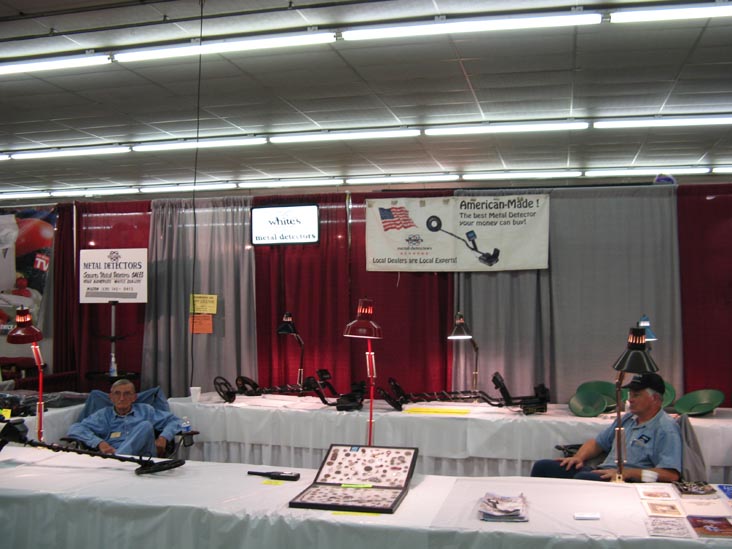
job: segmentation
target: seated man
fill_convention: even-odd
[[[135,403],[137,396],[133,383],[126,379],[120,379],[113,384],[110,391],[110,398],[113,406],[100,409],[69,428],[68,436],[79,440],[88,446],[108,454],[122,454],[151,457],[156,455],[163,456],[168,443],[181,428],[181,420],[170,412],[159,410],[148,404]],[[155,431],[161,432],[155,439]]]
[[[682,467],[682,441],[678,424],[661,409],[665,387],[663,379],[658,374],[650,373],[634,376],[631,382],[622,387],[629,389],[630,412],[621,419],[625,437],[625,464],[623,470],[624,479],[630,481],[647,481],[670,482],[679,480]],[[609,481],[616,476],[617,468],[615,453],[615,421],[595,438],[585,442],[574,456],[554,460],[545,459],[535,462],[530,476]],[[586,465],[586,461],[598,456],[604,452],[609,452],[605,460],[597,467]]]

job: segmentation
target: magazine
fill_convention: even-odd
[[[673,486],[682,498],[702,498],[706,497],[711,498],[715,498],[719,497],[717,490],[709,483],[701,481],[694,482],[680,481],[674,481],[672,484]]]
[[[641,499],[662,500],[676,500],[678,497],[676,492],[667,484],[652,484],[636,483],[635,485]]]
[[[728,517],[694,516],[688,516],[687,520],[699,537],[728,538],[732,538],[732,524]]]
[[[642,503],[646,511],[649,516],[670,517],[682,518],[685,514],[676,501],[670,500],[647,500],[643,499]]]
[[[646,521],[646,527],[649,535],[654,536],[685,538],[691,538],[691,533],[688,526],[688,522],[683,518],[653,517],[649,517]]]
[[[479,515],[480,519],[485,521],[506,522],[528,522],[527,503],[523,493],[516,496],[504,496],[488,492],[481,499],[479,503]]]
[[[718,484],[717,487],[720,492],[727,498],[732,500],[732,484]]]

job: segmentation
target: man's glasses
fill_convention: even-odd
[[[128,392],[112,391],[111,395],[118,397],[126,397],[130,398],[134,396],[134,392]]]

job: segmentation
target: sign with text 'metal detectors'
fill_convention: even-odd
[[[319,239],[319,212],[317,204],[299,205],[265,206],[251,207],[251,240],[253,245],[300,244],[317,243]]]
[[[130,249],[90,249],[80,250],[80,303],[107,303],[111,301],[135,303],[147,303],[147,248],[132,248]]]
[[[498,271],[548,268],[549,194],[495,196],[379,199],[366,201],[366,263],[368,271],[421,271],[425,272],[446,271]]]

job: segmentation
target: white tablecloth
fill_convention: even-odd
[[[485,404],[453,404],[433,403],[413,405],[411,412],[398,412],[377,400],[374,429],[374,445],[419,447],[420,454],[417,469],[421,473],[460,476],[493,476],[528,475],[534,460],[546,457],[557,457],[556,444],[580,443],[594,436],[612,421],[613,417],[583,418],[574,416],[565,405],[550,405],[547,413],[530,415]],[[368,404],[358,412],[340,412],[331,407],[322,407],[311,397],[238,397],[234,404],[226,404],[214,393],[208,393],[195,405],[187,398],[170,399],[171,410],[179,416],[187,416],[201,433],[187,455],[192,459],[223,462],[262,463],[276,466],[318,468],[330,443],[365,444],[367,435]],[[732,409],[719,408],[712,415],[692,418],[691,422],[703,449],[711,482],[732,482]]]
[[[135,476],[135,464],[8,445],[0,453],[0,530],[3,547],[106,548],[154,547],[189,548],[363,549],[372,547],[462,549],[494,547],[527,549],[552,548],[653,548],[732,547],[732,540],[649,538],[645,528],[646,516],[634,485],[530,478],[461,478],[415,475],[407,495],[394,515],[338,512],[288,508],[288,502],[314,480],[315,471],[302,469],[300,481],[277,483],[246,474],[249,469],[262,470],[261,466],[224,463],[187,462],[183,467],[156,474]],[[529,504],[529,523],[484,523],[476,518],[477,500],[488,490],[508,495],[524,492]],[[599,512],[600,520],[582,521],[573,519],[574,512]]]

